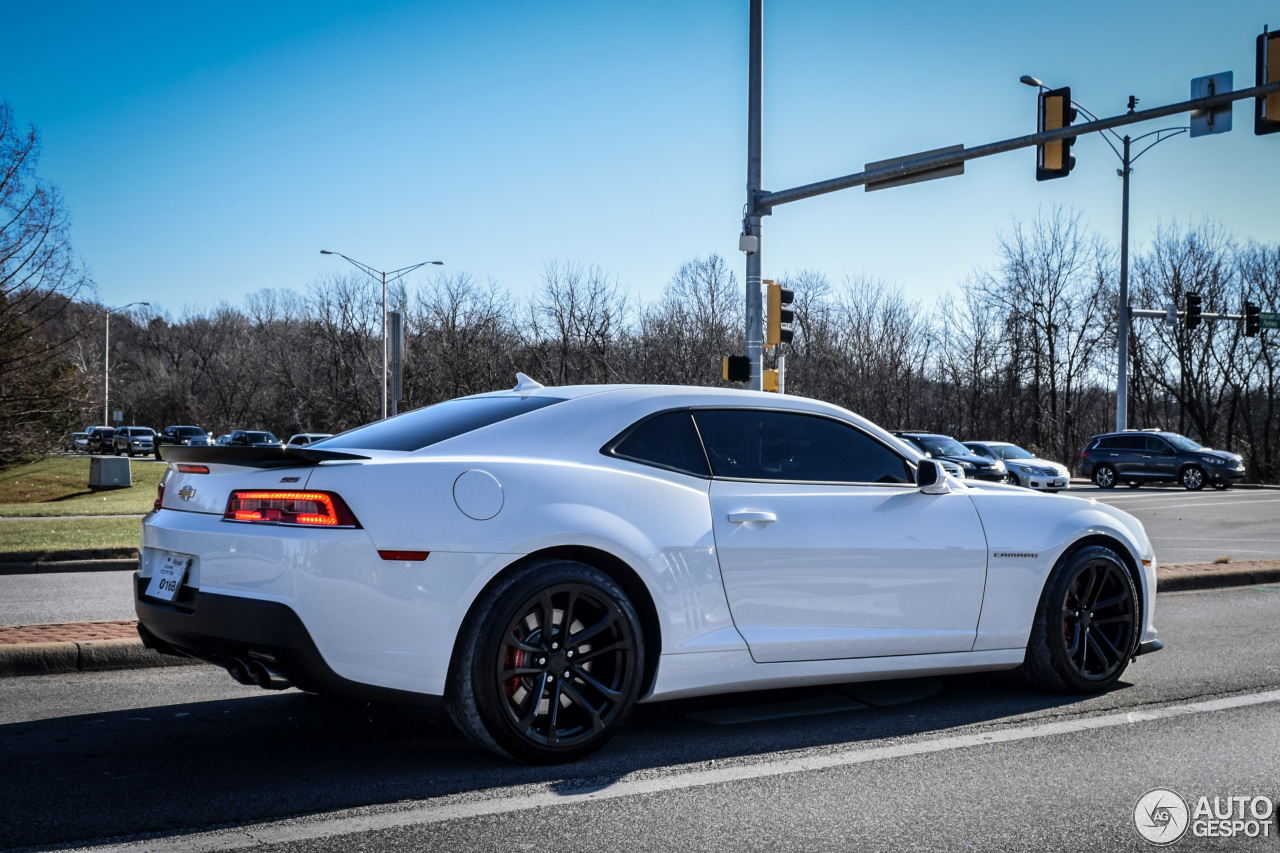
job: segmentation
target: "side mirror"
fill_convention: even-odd
[[[930,459],[925,459],[919,463],[917,470],[917,485],[922,488],[932,486],[942,479],[942,473],[937,462]]]

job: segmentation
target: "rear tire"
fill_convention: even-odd
[[[1139,621],[1136,587],[1126,565],[1115,551],[1102,545],[1087,546],[1061,559],[1048,577],[1035,616],[1021,673],[1028,682],[1047,690],[1065,693],[1097,693],[1111,688],[1120,678],[1136,650]]]
[[[499,584],[479,602],[460,634],[449,690],[448,710],[456,725],[473,743],[498,754],[532,763],[546,764],[578,760],[603,746],[623,724],[638,697],[644,666],[644,646],[639,619],[625,592],[609,577],[594,567],[568,560],[554,559],[529,563]]]

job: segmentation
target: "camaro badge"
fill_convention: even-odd
[[[999,558],[1037,559],[1039,555],[1035,553],[1001,552],[995,552],[992,557]]]
[[[188,485],[185,485],[178,493],[178,497],[184,501],[188,501],[193,498],[197,491]]]

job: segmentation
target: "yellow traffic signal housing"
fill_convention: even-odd
[[[1071,96],[1069,86],[1054,90],[1042,90],[1039,97],[1037,133],[1069,127],[1076,117],[1076,111],[1071,105]],[[1070,150],[1074,142],[1074,137],[1037,145],[1037,180],[1042,181],[1066,176],[1074,166],[1075,157]]]
[[[1264,32],[1257,37],[1257,64],[1256,85],[1261,86],[1280,81],[1280,31],[1276,32]],[[1256,98],[1255,111],[1255,134],[1259,135],[1280,132],[1280,91]]]
[[[724,357],[722,365],[722,374],[724,381],[741,382],[749,382],[751,362],[747,356],[732,355]]]
[[[762,372],[762,390],[766,392],[778,392],[779,388],[779,371],[776,369],[767,369]]]
[[[794,296],[793,290],[769,280],[763,280],[767,287],[767,295],[766,330],[764,346],[770,349],[780,343],[790,343],[794,336],[793,322],[794,312],[791,307]]]

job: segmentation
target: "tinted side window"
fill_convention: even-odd
[[[1157,453],[1170,454],[1174,452],[1172,447],[1163,440],[1157,437],[1151,436],[1146,436],[1146,450]]]
[[[648,419],[633,428],[609,448],[612,455],[704,477],[709,476],[706,458],[689,411],[678,411],[665,413]]]
[[[905,460],[879,442],[850,426],[822,417],[800,414],[743,410],[695,411],[694,416],[716,476],[763,480],[896,483],[909,483]]]
[[[1119,447],[1119,437],[1103,437],[1097,443],[1097,448],[1102,449],[1115,449]]]
[[[1119,448],[1124,450],[1135,451],[1145,451],[1147,448],[1145,436],[1124,436],[1117,439]]]

